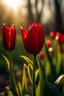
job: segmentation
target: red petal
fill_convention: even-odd
[[[10,27],[9,36],[9,38],[10,50],[14,49],[16,41],[16,30],[14,24]]]
[[[39,44],[39,52],[40,52],[43,46],[44,42],[44,33],[43,29],[39,23],[38,25],[38,32]]]
[[[28,32],[28,34],[26,40],[26,46],[25,47],[28,52],[32,54],[36,54],[38,51],[39,40],[38,37],[38,32],[36,31],[38,31],[36,27],[34,25]]]
[[[9,28],[4,24],[3,23],[2,29],[2,33],[3,45],[6,50],[7,50],[9,46],[8,47],[9,41]]]
[[[21,28],[22,36],[23,42],[25,46],[25,43],[27,36],[28,33],[26,29],[25,28]]]

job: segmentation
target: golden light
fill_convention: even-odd
[[[8,0],[4,1],[7,6],[8,7],[14,10],[18,8],[21,2],[20,0]]]
[[[1,0],[2,8],[0,9],[4,10],[2,12],[3,16],[2,14],[3,22],[4,22],[10,25],[13,23],[18,27],[20,26],[20,25],[22,21],[22,25],[25,21],[26,22],[25,14],[27,13],[25,6],[26,6],[27,2],[26,0]],[[23,18],[23,19],[22,20],[22,18]]]

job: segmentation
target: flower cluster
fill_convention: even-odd
[[[32,23],[31,23],[29,27],[28,31],[24,28],[21,27],[22,38],[23,40],[24,46],[27,51],[28,52],[32,54],[36,54],[40,52],[43,46],[44,42],[44,33],[43,29],[40,24]],[[3,45],[6,50],[9,51],[13,50],[15,48],[16,38],[16,30],[14,24],[9,28],[4,24],[3,23],[2,30],[2,35],[3,39],[2,37],[3,41]]]
[[[9,29],[9,27],[5,25],[7,24],[3,24],[2,29],[2,39],[3,45],[5,49],[5,50],[9,51],[7,52],[9,57],[7,58],[6,56],[2,55],[2,57],[6,60],[8,67],[10,75],[11,85],[11,89],[9,89],[7,90],[8,94],[8,96],[53,96],[51,95],[56,96],[62,96],[60,95],[64,96],[64,84],[63,79],[64,81],[64,75],[60,75],[64,73],[64,56],[63,58],[64,54],[63,55],[64,51],[64,34],[62,34],[59,32],[56,33],[52,31],[51,33],[50,31],[50,40],[47,40],[45,41],[44,31],[41,25],[40,24],[32,23],[31,23],[27,31],[26,29],[21,27],[21,33],[24,46],[24,47],[28,53],[31,53],[29,54],[33,55],[33,61],[34,59],[33,63],[28,57],[24,56],[19,56],[26,60],[28,64],[24,64],[23,68],[22,83],[18,82],[18,84],[17,85],[14,77],[13,68],[11,57],[11,51],[15,48],[16,40],[16,29],[14,25],[14,23]],[[60,50],[61,55],[61,59],[60,62],[61,60],[59,71],[57,71],[58,65],[58,45]],[[27,76],[29,79],[28,81],[30,82],[31,86],[32,87],[28,88],[29,86],[27,84],[27,78],[26,80]],[[57,78],[59,75],[60,77],[57,80]],[[54,83],[52,85],[51,81],[52,82]],[[61,86],[62,92],[60,89]],[[44,62],[44,64],[41,63]],[[51,82],[49,82],[50,80]],[[47,72],[49,73],[46,73]]]

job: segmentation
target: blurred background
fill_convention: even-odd
[[[22,26],[26,28],[28,28],[28,26],[30,23],[31,22],[35,22],[40,23],[42,24],[46,34],[47,34],[51,31],[56,31],[54,32],[60,31],[61,33],[64,29],[64,0],[5,0],[7,1],[3,0],[0,0],[0,28],[2,25],[2,23],[6,23],[8,26],[12,24],[13,23],[14,23],[17,29],[17,33],[20,33],[20,26]]]
[[[25,62],[24,60],[20,58],[20,55],[25,55],[32,59],[32,56],[28,53],[25,51],[22,41],[20,26],[25,27],[27,30],[29,25],[32,22],[41,23],[41,24],[43,27],[45,34],[46,35],[48,36],[50,32],[51,31],[64,33],[64,0],[0,0],[0,74],[4,74],[5,76],[5,73],[8,74],[8,70],[6,64],[6,63],[2,57],[1,54],[3,54],[7,56],[7,53],[3,47],[2,42],[1,30],[2,26],[3,23],[7,23],[5,24],[10,27],[13,24],[15,24],[16,29],[17,33],[16,46],[12,53],[12,57],[14,66],[14,70],[17,70],[18,68],[20,69]],[[0,78],[0,82],[2,82],[1,77]],[[20,72],[17,73],[20,74]]]

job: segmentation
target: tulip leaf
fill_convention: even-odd
[[[23,96],[25,95],[26,92],[27,94],[28,89],[27,85],[27,81],[26,70],[25,63],[23,67],[23,71],[22,82],[22,90]]]
[[[45,85],[45,80],[43,78],[42,68],[40,71],[40,78],[36,91],[36,96],[46,96],[44,95]]]
[[[36,70],[35,75],[35,82],[40,71],[40,68]]]
[[[45,43],[45,49],[47,57],[50,63],[51,70],[53,78],[56,79],[56,71],[55,67],[53,63],[53,60],[50,53],[49,52],[47,47]]]
[[[10,69],[10,63],[7,57],[2,54],[1,53],[2,56],[5,60],[7,64],[8,68],[9,71]]]
[[[32,75],[33,67],[30,63],[28,66],[28,73],[31,84],[32,84]]]
[[[51,82],[46,81],[47,84],[49,89],[53,92],[52,93],[51,96],[52,96],[52,94],[55,94],[53,96],[61,96],[61,94],[59,90],[55,85],[50,83]]]
[[[64,62],[64,58],[62,53],[61,58],[60,67],[59,74],[63,74],[64,72],[64,66],[63,68],[64,65],[63,60]]]
[[[18,84],[17,84],[19,92],[20,92],[20,96],[23,96],[22,91],[22,87],[19,81]]]
[[[45,71],[44,66],[39,58],[38,57],[40,67],[43,73],[44,73],[44,78],[45,76]]]
[[[36,96],[42,96],[40,94],[42,93],[40,92],[41,90],[40,86],[41,84],[40,83],[42,82],[39,82],[39,83],[36,90]]]
[[[20,55],[20,57],[24,59],[27,63],[29,63],[33,64],[33,63],[28,57]]]
[[[8,95],[9,96],[14,96],[11,90],[9,90],[7,91]]]
[[[10,76],[11,84],[11,88],[13,92],[13,94],[17,95],[15,96],[19,95],[16,84],[13,72],[11,69],[12,62],[10,65],[10,62],[7,57],[2,54],[2,56],[5,60],[7,64],[9,72],[10,72]]]
[[[64,74],[60,76],[59,76],[55,82],[55,86],[56,84],[59,88],[63,83],[64,85]]]
[[[29,64],[30,67],[33,71],[33,65],[31,64]]]

